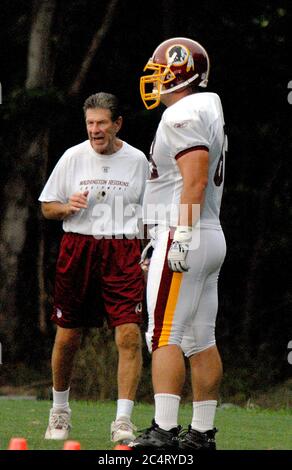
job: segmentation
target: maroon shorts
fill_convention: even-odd
[[[102,326],[105,318],[111,328],[126,323],[142,323],[142,307],[144,287],[144,277],[139,263],[140,257],[140,239],[96,239],[90,236],[71,233],[65,233],[62,239],[56,270],[54,305],[53,313],[51,319],[62,328],[93,327]]]

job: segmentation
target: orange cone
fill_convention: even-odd
[[[81,447],[79,442],[77,441],[69,440],[64,443],[63,451],[64,450],[81,450]]]
[[[25,438],[23,438],[13,437],[15,438],[11,438],[9,445],[8,450],[28,450],[27,442]]]
[[[132,448],[125,444],[119,444],[115,446],[113,450],[133,450]]]

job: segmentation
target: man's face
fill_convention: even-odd
[[[86,120],[86,126],[88,135],[91,145],[96,152],[100,154],[106,154],[108,155],[113,153],[117,150],[116,147],[116,133],[121,129],[122,118],[120,117],[115,121],[113,123],[110,110],[101,108],[96,108],[94,109],[87,109],[85,118]]]

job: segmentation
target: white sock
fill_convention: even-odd
[[[117,419],[122,416],[127,416],[130,420],[132,412],[134,404],[134,401],[127,399],[118,399],[117,402],[117,410],[116,419]]]
[[[67,390],[63,391],[57,391],[53,388],[52,387],[53,395],[53,408],[56,409],[63,409],[70,410],[69,405],[69,396],[70,386]]]
[[[206,401],[201,401],[193,402],[193,416],[191,426],[191,428],[196,430],[200,432],[205,432],[205,431],[213,429],[214,425],[214,420],[216,411],[217,401],[215,400],[210,400]]]
[[[180,396],[174,395],[172,394],[160,393],[154,395],[155,403],[155,421],[159,427],[167,431],[173,428],[178,426],[178,416],[180,400]]]

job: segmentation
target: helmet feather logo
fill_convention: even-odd
[[[186,70],[189,71],[192,69],[194,70],[194,63],[193,58],[189,50],[185,46],[181,45],[173,45],[166,51],[166,55],[167,61],[168,66],[172,66],[171,65],[179,67],[186,64]]]

